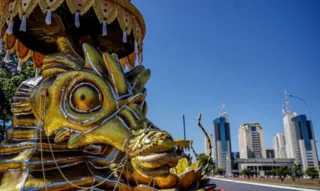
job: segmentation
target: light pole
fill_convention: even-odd
[[[185,120],[185,115],[183,115],[183,126],[184,136],[184,140],[186,140],[186,133]]]
[[[299,100],[303,102],[307,108],[308,110],[308,114],[311,121],[310,109],[309,106],[306,101],[299,97],[292,94],[286,93],[286,96],[294,98]]]

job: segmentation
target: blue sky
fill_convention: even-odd
[[[285,104],[284,95],[284,90],[303,98],[309,103],[316,139],[320,141],[320,74],[320,1],[316,0],[303,1],[299,0],[196,0],[131,0],[144,16],[147,27],[147,33],[144,43],[144,65],[152,70],[152,76],[147,86],[148,90],[149,118],[159,127],[170,132],[176,138],[183,138],[182,115],[186,115],[187,138],[194,140],[195,148],[199,153],[204,151],[204,135],[196,124],[198,113],[203,113],[203,124],[208,132],[212,133],[213,126],[212,122],[221,110],[221,102],[225,103],[227,112],[230,117],[232,147],[234,151],[239,151],[237,134],[239,126],[246,122],[260,122],[263,126],[266,148],[272,148],[272,138],[276,133],[284,131],[281,112],[281,107]],[[298,100],[291,99],[290,102],[292,110],[300,114],[308,111],[306,106]]]

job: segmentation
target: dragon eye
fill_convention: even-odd
[[[75,87],[70,95],[70,104],[72,108],[78,112],[89,112],[94,111],[100,108],[101,106],[101,94],[98,88],[96,88],[93,84],[87,83],[83,83]]]

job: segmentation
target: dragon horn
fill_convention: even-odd
[[[100,54],[96,50],[95,48],[86,43],[85,42],[82,46],[82,47],[84,54],[85,59],[85,63],[84,67],[86,68],[94,71],[100,76],[107,73],[107,70],[102,58]]]
[[[144,88],[145,84],[147,83],[150,78],[151,74],[151,71],[148,69],[145,70],[138,75],[135,79],[132,85],[133,91],[135,93],[141,92]]]
[[[145,91],[144,88],[145,85],[149,79],[151,75],[151,73],[149,69],[145,69],[144,66],[140,65],[131,70],[130,72],[126,73],[126,77],[131,84],[132,84],[134,93],[139,93],[137,92]]]
[[[104,53],[103,56],[104,61],[110,76],[110,80],[115,90],[117,95],[119,96],[128,94],[128,89],[127,82],[125,78],[124,74],[118,59],[116,55],[115,54],[111,55],[107,53]]]
[[[142,106],[143,112],[146,117],[148,110],[147,102],[144,102]]]
[[[140,65],[136,67],[130,71],[126,73],[126,78],[131,82],[133,82],[136,77],[142,72],[146,69],[145,68],[143,65]]]

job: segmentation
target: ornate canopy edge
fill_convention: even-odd
[[[177,148],[184,149],[190,149],[190,146],[192,141],[191,140],[187,140],[177,139],[175,141],[174,139]]]
[[[51,14],[55,11],[65,2],[67,5],[71,14],[75,15],[75,23],[76,27],[80,27],[80,16],[85,14],[89,9],[93,8],[97,18],[102,26],[102,36],[105,36],[107,31],[106,26],[116,20],[118,21],[120,27],[123,32],[122,42],[126,43],[128,35],[133,34],[134,40],[135,40],[134,51],[127,56],[121,59],[120,61],[123,68],[128,67],[133,69],[136,55],[138,55],[139,63],[142,64],[142,43],[145,36],[146,30],[144,19],[138,9],[128,0],[88,0],[84,1],[74,0],[0,0],[0,53],[5,49],[7,51],[7,55],[4,61],[8,61],[10,53],[16,52],[19,60],[22,64],[30,58],[33,58],[35,66],[39,66],[42,62],[44,55],[31,49],[23,44],[18,38],[13,35],[13,27],[19,27],[18,25],[15,25],[14,20],[17,16],[21,20],[19,31],[24,32],[28,26],[26,21],[30,15],[38,5],[46,16],[45,20],[47,25],[51,25]]]

